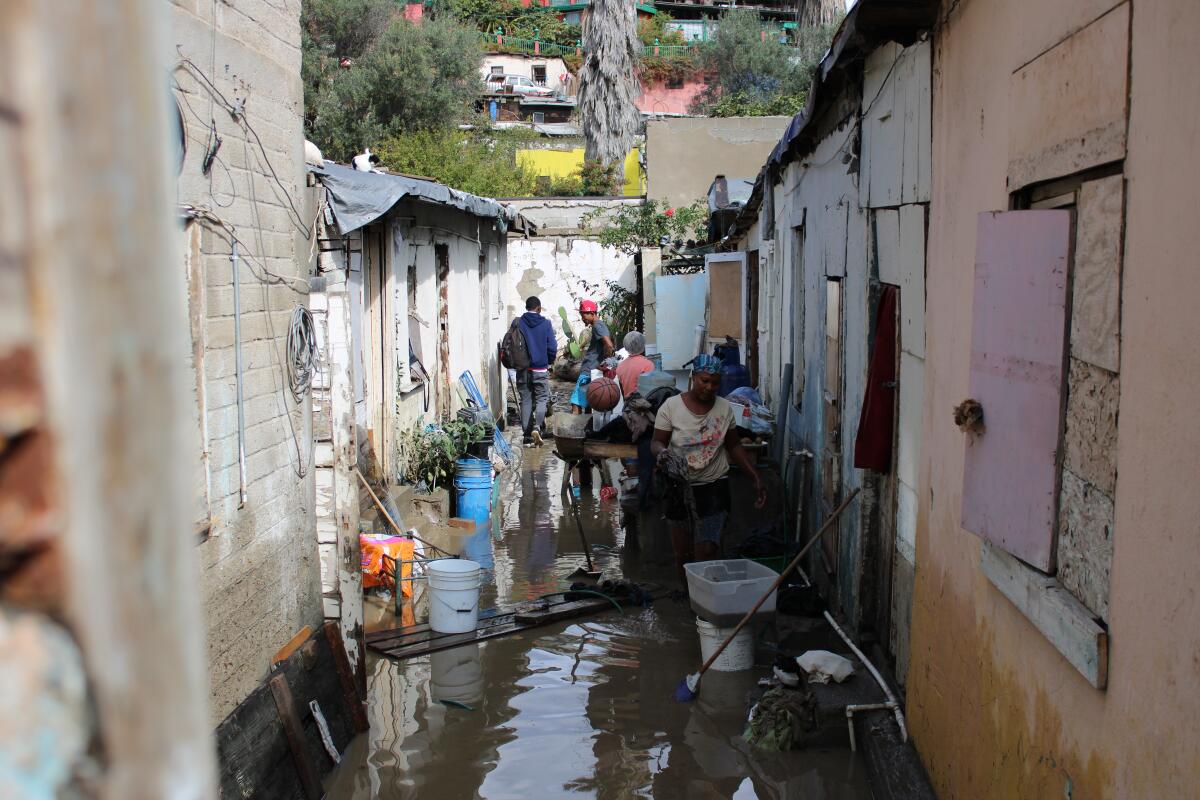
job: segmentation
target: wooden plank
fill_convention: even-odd
[[[1105,689],[1107,681],[1108,640],[1106,630],[1099,624],[1093,614],[1055,579],[1028,566],[989,542],[984,541],[981,552],[981,568],[992,584],[1013,603],[1064,657],[1097,689]]]
[[[997,544],[1034,567],[1047,572],[1053,568],[1064,373],[1068,259],[1070,251],[1071,216],[1067,210],[988,212],[979,214],[973,307],[969,395],[982,405],[984,431],[966,436],[961,519],[963,528]]]
[[[878,270],[879,282],[900,286],[902,281],[901,267],[899,214],[896,209],[879,209],[873,212],[875,233],[875,248]]]
[[[454,648],[462,645],[516,633],[570,619],[615,609],[613,604],[603,598],[589,598],[584,600],[567,601],[553,604],[547,611],[520,615],[513,613],[500,614],[484,625],[468,633],[430,636],[425,630],[407,637],[400,636],[387,640],[368,640],[368,648],[391,658],[402,659]],[[651,598],[661,597],[666,591],[660,587],[652,587]]]
[[[288,658],[302,645],[312,636],[312,630],[310,626],[306,625],[299,630],[272,658],[270,664],[274,666],[284,661]]]
[[[637,458],[637,446],[632,444],[624,444],[604,442],[584,442],[584,457],[589,458]]]
[[[459,636],[463,634],[448,634],[435,631],[427,624],[421,624],[374,632],[367,636],[367,643],[385,648],[400,640],[405,640],[405,644],[450,636]],[[493,608],[480,610],[477,629],[501,625],[511,621],[518,611],[514,608]],[[568,602],[560,592],[546,597],[550,608]]]
[[[285,675],[290,690],[296,701],[308,762],[319,769],[319,775],[333,768],[334,762],[330,759],[321,739],[320,731],[309,703],[315,700],[327,722],[331,737],[338,752],[343,752],[358,733],[352,709],[347,705],[342,681],[337,670],[333,648],[327,637],[318,632],[286,661],[277,666],[276,673]]]
[[[743,323],[744,303],[742,298],[744,254],[734,254],[727,256],[723,254],[720,258],[714,255],[706,258],[706,266],[709,273],[707,334],[710,339],[718,339],[729,336],[742,341],[744,336]]]
[[[261,685],[216,728],[216,739],[219,770],[219,796],[226,800],[293,800],[303,794],[303,788],[295,768],[271,691],[266,685]]]
[[[321,787],[311,763],[308,759],[304,735],[295,704],[286,677],[278,673],[267,682],[274,699],[276,709],[286,737],[296,770],[306,797],[310,800],[318,800],[322,795]]]
[[[353,721],[355,730],[360,733],[369,730],[369,723],[363,700],[359,695],[356,684],[356,679],[348,658],[338,625],[332,622],[328,622],[322,627],[333,656],[333,663],[341,684],[344,701]]]

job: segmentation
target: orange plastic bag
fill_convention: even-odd
[[[401,577],[400,586],[404,596],[412,597],[412,583],[409,579],[412,575],[412,561],[414,557],[414,541],[402,537],[360,534],[360,546],[362,555],[363,589],[382,586],[392,588],[394,584],[391,563],[385,561],[384,556],[402,562],[400,566]]]

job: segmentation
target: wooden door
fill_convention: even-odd
[[[746,352],[745,356],[751,385],[755,387],[759,386],[759,336],[758,332],[759,300],[759,250],[754,250],[747,253],[746,282],[747,309],[746,344]]]
[[[822,499],[824,516],[828,517],[836,508],[841,498],[842,382],[843,377],[842,284],[839,279],[828,279],[826,284],[825,347],[825,368],[823,392],[823,441],[821,469],[822,473]],[[836,572],[837,558],[840,546],[840,523],[836,523],[833,529],[822,538],[826,570],[832,574]]]
[[[449,302],[448,298],[450,267],[448,246],[444,244],[436,244],[435,251],[436,284],[438,301],[438,377],[436,388],[438,413],[441,420],[449,420],[451,411],[449,322]]]

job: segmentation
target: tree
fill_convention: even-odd
[[[585,234],[593,233],[591,226],[595,221],[602,224],[595,233],[601,245],[614,247],[629,255],[635,255],[645,248],[658,248],[665,241],[670,242],[705,239],[708,214],[707,202],[699,200],[686,207],[669,208],[665,202],[649,199],[637,205],[622,205],[614,211],[596,210],[583,215],[581,221]]]
[[[520,145],[537,135],[527,131],[462,131],[455,129],[439,129],[397,134],[379,143],[377,152],[384,167],[397,172],[431,177],[456,189],[487,197],[516,197],[531,196],[535,193],[536,176],[517,162],[516,151]]]
[[[806,99],[814,69],[827,49],[834,30],[834,25],[800,29],[795,47],[780,42],[780,30],[764,23],[753,10],[731,9],[723,17],[711,42],[703,52],[703,63],[709,78],[706,87],[693,104],[694,111],[715,116],[751,116],[780,113],[791,114],[802,107]]]
[[[312,140],[333,158],[345,158],[398,133],[449,127],[469,119],[480,90],[479,64],[481,52],[477,33],[449,19],[432,19],[416,25],[402,18],[394,18],[376,42],[346,68],[334,70],[306,95]]]
[[[578,107],[584,130],[585,142],[585,159],[609,165],[622,163],[633,141],[641,120],[635,101],[640,92],[634,68],[642,47],[637,36],[636,10],[632,0],[593,0],[583,30],[584,61],[581,68]]]

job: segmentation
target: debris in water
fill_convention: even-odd
[[[446,706],[460,708],[464,710],[472,711],[476,710],[473,707],[459,701],[448,699],[439,699],[439,702]]]

